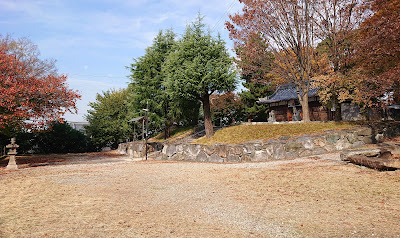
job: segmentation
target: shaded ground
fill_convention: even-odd
[[[127,156],[121,155],[114,151],[110,151],[108,152],[80,153],[72,154],[60,154],[38,155],[31,155],[17,156],[16,161],[19,168],[36,167],[40,166],[57,165],[63,164],[86,163],[114,162],[121,161],[125,161],[127,158]],[[0,159],[0,171],[6,167],[8,163],[8,157]]]
[[[69,155],[80,163],[49,166],[29,167],[12,172],[0,169],[0,237],[373,237],[400,237],[400,171],[380,172],[337,161],[339,154],[329,154],[319,157],[261,163],[223,164],[147,161],[123,161],[124,157],[108,157],[95,163],[86,155]]]

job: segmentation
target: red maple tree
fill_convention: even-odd
[[[215,94],[215,93],[210,96],[211,111],[215,118],[219,118],[220,119],[229,118],[230,122],[234,124],[236,123],[236,119],[241,116],[240,115],[242,110],[242,103],[238,95],[231,91],[223,94]]]
[[[370,100],[379,97],[385,94],[392,94],[392,97],[387,97],[388,103],[395,102],[400,103],[400,10],[400,0],[368,0],[363,5],[372,12],[371,16],[365,20],[362,24],[358,35],[356,64],[362,77],[356,77],[361,80],[360,85],[362,86],[359,91],[359,99],[365,101],[369,102],[368,106],[382,106],[381,100]]]
[[[57,120],[62,120],[62,116],[68,111],[72,112],[76,111],[76,100],[81,97],[76,91],[69,89],[66,83],[67,76],[63,75],[58,76],[53,74],[38,76],[33,74],[29,66],[22,62],[13,54],[8,53],[6,46],[0,46],[0,130],[11,126],[37,128],[47,124],[52,121]]]

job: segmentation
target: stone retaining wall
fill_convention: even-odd
[[[140,158],[145,156],[145,145],[143,141],[133,141],[135,142],[131,142],[119,144],[118,151],[120,154],[124,154],[128,155],[132,158]],[[162,150],[164,145],[162,143],[150,142],[148,144],[148,153],[149,153]]]
[[[353,129],[327,131],[323,133],[299,136],[297,137],[282,137],[278,139],[271,139],[265,142],[261,141],[255,141],[244,144],[234,145],[218,144],[211,146],[195,144],[168,144],[163,147],[161,155],[157,159],[165,160],[184,161],[213,162],[221,163],[226,162],[248,162],[278,160],[322,154],[327,152],[345,150],[343,149],[356,148],[368,144],[379,142],[385,139],[400,136],[400,123],[396,122],[384,122],[380,123],[376,123]]]

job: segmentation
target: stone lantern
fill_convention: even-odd
[[[8,155],[10,156],[9,162],[6,168],[8,170],[14,170],[18,169],[16,162],[15,155],[17,154],[16,149],[20,146],[15,143],[16,141],[16,139],[15,138],[11,138],[11,144],[7,145],[6,148],[9,149]]]

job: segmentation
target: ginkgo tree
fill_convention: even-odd
[[[41,128],[51,122],[62,120],[62,116],[67,112],[76,112],[76,100],[80,98],[78,92],[68,88],[66,75],[58,75],[53,72],[35,74],[35,69],[30,64],[19,59],[17,54],[11,53],[6,44],[0,44],[0,132],[5,133],[9,133],[11,128]]]

